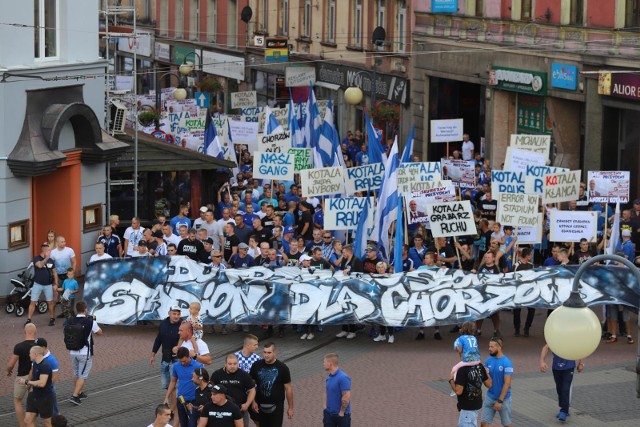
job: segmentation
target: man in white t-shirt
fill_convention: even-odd
[[[197,361],[206,365],[211,365],[212,359],[208,345],[201,339],[197,339],[196,342],[198,349],[197,354],[194,350],[193,343],[190,341],[193,337],[193,327],[191,323],[187,322],[182,322],[178,330],[179,337],[182,341],[181,347],[189,349],[190,358],[195,358]],[[177,353],[177,347],[175,347],[173,353]]]
[[[214,217],[213,212],[209,210],[205,214],[205,222],[200,226],[207,231],[207,238],[213,238],[213,249],[219,250],[221,249],[220,235],[221,228],[217,221],[215,221]]]
[[[89,264],[98,261],[112,258],[112,256],[106,253],[105,252],[105,248],[103,243],[98,241],[95,245],[96,254],[92,255],[89,261]]]
[[[205,215],[208,210],[207,206],[203,206],[199,209],[200,217],[194,220],[193,223],[193,227],[197,230],[199,229],[206,220]]]
[[[173,413],[170,407],[164,403],[157,406],[155,410],[155,418],[154,422],[150,424],[146,427],[172,427],[170,422],[172,419]]]
[[[131,226],[126,229],[124,235],[124,250],[125,256],[133,256],[134,252],[137,252],[139,243],[143,238],[144,227],[141,227],[140,220],[138,217],[134,217],[131,222]]]
[[[55,262],[55,270],[59,279],[59,283],[62,283],[66,277],[66,272],[68,268],[73,268],[75,272],[77,267],[76,264],[75,252],[72,248],[66,247],[66,240],[64,236],[56,236],[56,247],[51,250],[50,258]]]
[[[93,334],[98,335],[102,335],[102,330],[96,321],[88,316],[87,305],[84,301],[76,302],[76,308],[77,316],[72,319],[68,319],[67,322],[80,323],[84,328],[86,340],[86,344],[81,350],[69,350],[74,378],[74,390],[70,402],[76,405],[81,405],[81,399],[86,397],[83,391],[85,382],[88,377],[92,367],[94,355],[93,352]]]
[[[163,239],[167,244],[172,243],[177,247],[179,244],[181,240],[180,236],[173,234],[173,230],[170,224],[166,223],[162,226]]]
[[[468,138],[470,138],[468,133],[464,133],[466,134],[463,134],[462,153],[462,159],[467,161],[472,160],[474,160],[474,143]]]

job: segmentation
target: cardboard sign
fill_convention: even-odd
[[[491,187],[493,196],[497,199],[499,199],[499,195],[503,193],[525,193],[525,172],[517,172],[502,170],[494,170],[491,174]]]
[[[544,218],[544,214],[539,212],[538,217],[537,225],[533,227],[519,227],[513,232],[517,235],[518,241],[517,239],[518,244],[537,244],[541,243],[542,239],[542,233]]]
[[[293,156],[285,153],[270,153],[254,151],[253,178],[264,179],[290,181],[294,179],[294,173]]]
[[[544,204],[566,202],[578,199],[579,193],[581,170],[565,172],[545,175],[544,179],[542,199]]]
[[[313,168],[313,160],[311,150],[310,148],[289,148],[288,153],[293,156],[294,162],[294,172],[298,172],[304,170]]]
[[[257,95],[256,91],[246,91],[240,92],[231,93],[231,109],[238,109],[256,107],[257,105]]]
[[[249,151],[258,151],[257,141],[258,133],[258,122],[247,122],[229,119],[229,127],[231,135],[231,139],[234,144],[244,144],[248,145]]]
[[[291,131],[283,131],[285,132],[275,133],[270,135],[262,134],[258,134],[258,151],[268,152],[272,152],[287,153],[291,145]]]
[[[373,206],[374,201],[373,197],[348,197],[344,198],[329,198],[325,199],[324,230],[356,230],[362,219],[361,215],[368,199],[369,206],[368,213],[368,217],[364,218],[366,228],[371,228],[373,224],[374,211]]]
[[[588,211],[561,211],[555,209],[551,211],[550,222],[550,240],[556,242],[579,242],[581,238],[586,238],[590,242],[597,242],[597,218],[598,212]]]
[[[527,151],[538,153],[544,155],[545,161],[549,160],[549,157],[551,145],[551,135],[545,135],[511,134],[510,146],[516,148]]]
[[[441,143],[463,141],[463,119],[434,120],[430,121],[431,136],[430,141],[433,143]]]
[[[441,159],[441,174],[442,180],[451,180],[455,186],[462,188],[475,188],[475,161],[473,161]]]
[[[470,202],[469,200],[426,205],[429,222],[431,223],[431,230],[434,237],[463,236],[476,234],[477,230],[473,216]]]
[[[429,224],[427,212],[427,205],[433,203],[439,203],[452,201],[456,201],[456,193],[452,181],[435,181],[423,183],[430,187],[421,190],[405,194],[407,213],[406,213],[408,224],[416,224],[418,223]]]
[[[354,167],[346,169],[345,184],[345,189],[347,194],[353,194],[362,191],[366,191],[379,190],[381,185],[384,172],[384,165],[381,163],[374,163],[372,164],[358,167]]]
[[[542,166],[527,166],[525,173],[525,188],[524,193],[529,194],[534,194],[542,196],[543,192],[544,178],[545,175],[553,173],[565,172],[569,172],[569,169],[565,168]]]
[[[629,202],[630,171],[588,171],[587,194],[589,202],[594,203],[617,203],[615,202],[625,203]]]
[[[496,221],[501,223],[502,226],[507,225],[517,227],[523,226],[528,227],[536,227],[539,220],[538,205],[538,196],[512,193],[500,193],[497,198],[498,202]]]
[[[316,79],[316,71],[315,67],[285,67],[285,87],[309,87],[309,85],[315,83]]]
[[[398,175],[398,188],[399,194],[407,193],[415,190],[411,188],[412,184],[419,182],[441,181],[440,162],[411,162],[409,163],[401,163],[397,171]]]
[[[327,167],[300,171],[301,180],[302,194],[305,197],[328,195],[340,194],[344,193],[344,178],[343,173],[344,169],[341,167]]]
[[[504,170],[507,170],[517,172],[526,172],[527,166],[546,166],[546,160],[543,154],[533,152],[511,147],[507,147],[505,159]]]
[[[273,115],[278,121],[280,125],[284,129],[288,129],[288,105],[283,108],[272,108],[271,110]],[[259,113],[259,128],[261,132],[266,132],[265,117],[266,115],[264,111]]]

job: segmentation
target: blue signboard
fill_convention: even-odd
[[[210,104],[210,94],[205,92],[197,92],[195,93],[195,97],[197,104],[198,108],[208,108]]]
[[[458,10],[458,0],[431,0],[431,13],[456,13]]]
[[[577,83],[578,71],[577,66],[560,63],[552,63],[551,68],[551,88],[558,88],[576,91],[577,87]]]

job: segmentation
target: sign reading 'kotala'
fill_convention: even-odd
[[[581,172],[582,171],[579,170],[573,171],[557,173],[545,175],[544,182],[542,200],[543,204],[573,201],[577,200],[579,196],[579,192]]]
[[[231,93],[231,109],[240,109],[245,108],[256,107],[257,103],[257,91],[244,91],[242,92],[237,92]]]
[[[344,186],[343,167],[327,167],[300,171],[302,192],[303,197],[320,196],[327,195],[340,194],[344,192]]]
[[[380,189],[384,172],[384,167],[383,163],[379,162],[373,164],[350,168],[346,168],[345,187],[347,194],[353,194],[362,191],[376,191]]]
[[[433,204],[428,204],[426,207],[432,233],[434,237],[442,237],[472,235],[477,232],[470,203],[468,200]]]
[[[373,211],[374,202],[373,197],[347,197],[343,198],[329,198],[325,199],[324,230],[356,230],[360,222],[364,220],[367,228],[373,227]],[[367,218],[362,218],[363,211],[367,202],[369,206]]]
[[[494,312],[524,307],[551,309],[560,306],[569,296],[574,275],[578,267],[551,267],[504,274],[474,274],[460,270],[417,271],[383,276],[355,273],[349,275],[323,270],[288,267],[271,270],[260,267],[219,271],[208,265],[197,263],[183,256],[116,259],[90,264],[85,275],[84,296],[91,314],[102,324],[135,325],[141,321],[163,320],[172,306],[181,307],[183,316],[187,316],[190,303],[199,301],[204,324],[357,324],[374,323],[389,326],[415,327],[458,324],[488,317]],[[639,298],[638,285],[632,273],[627,268],[594,266],[583,273],[580,292],[587,305],[620,304],[635,306]]]

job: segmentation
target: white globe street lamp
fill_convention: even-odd
[[[344,98],[347,103],[351,105],[359,105],[363,98],[363,94],[362,90],[358,87],[350,87],[345,90],[344,94]]]

